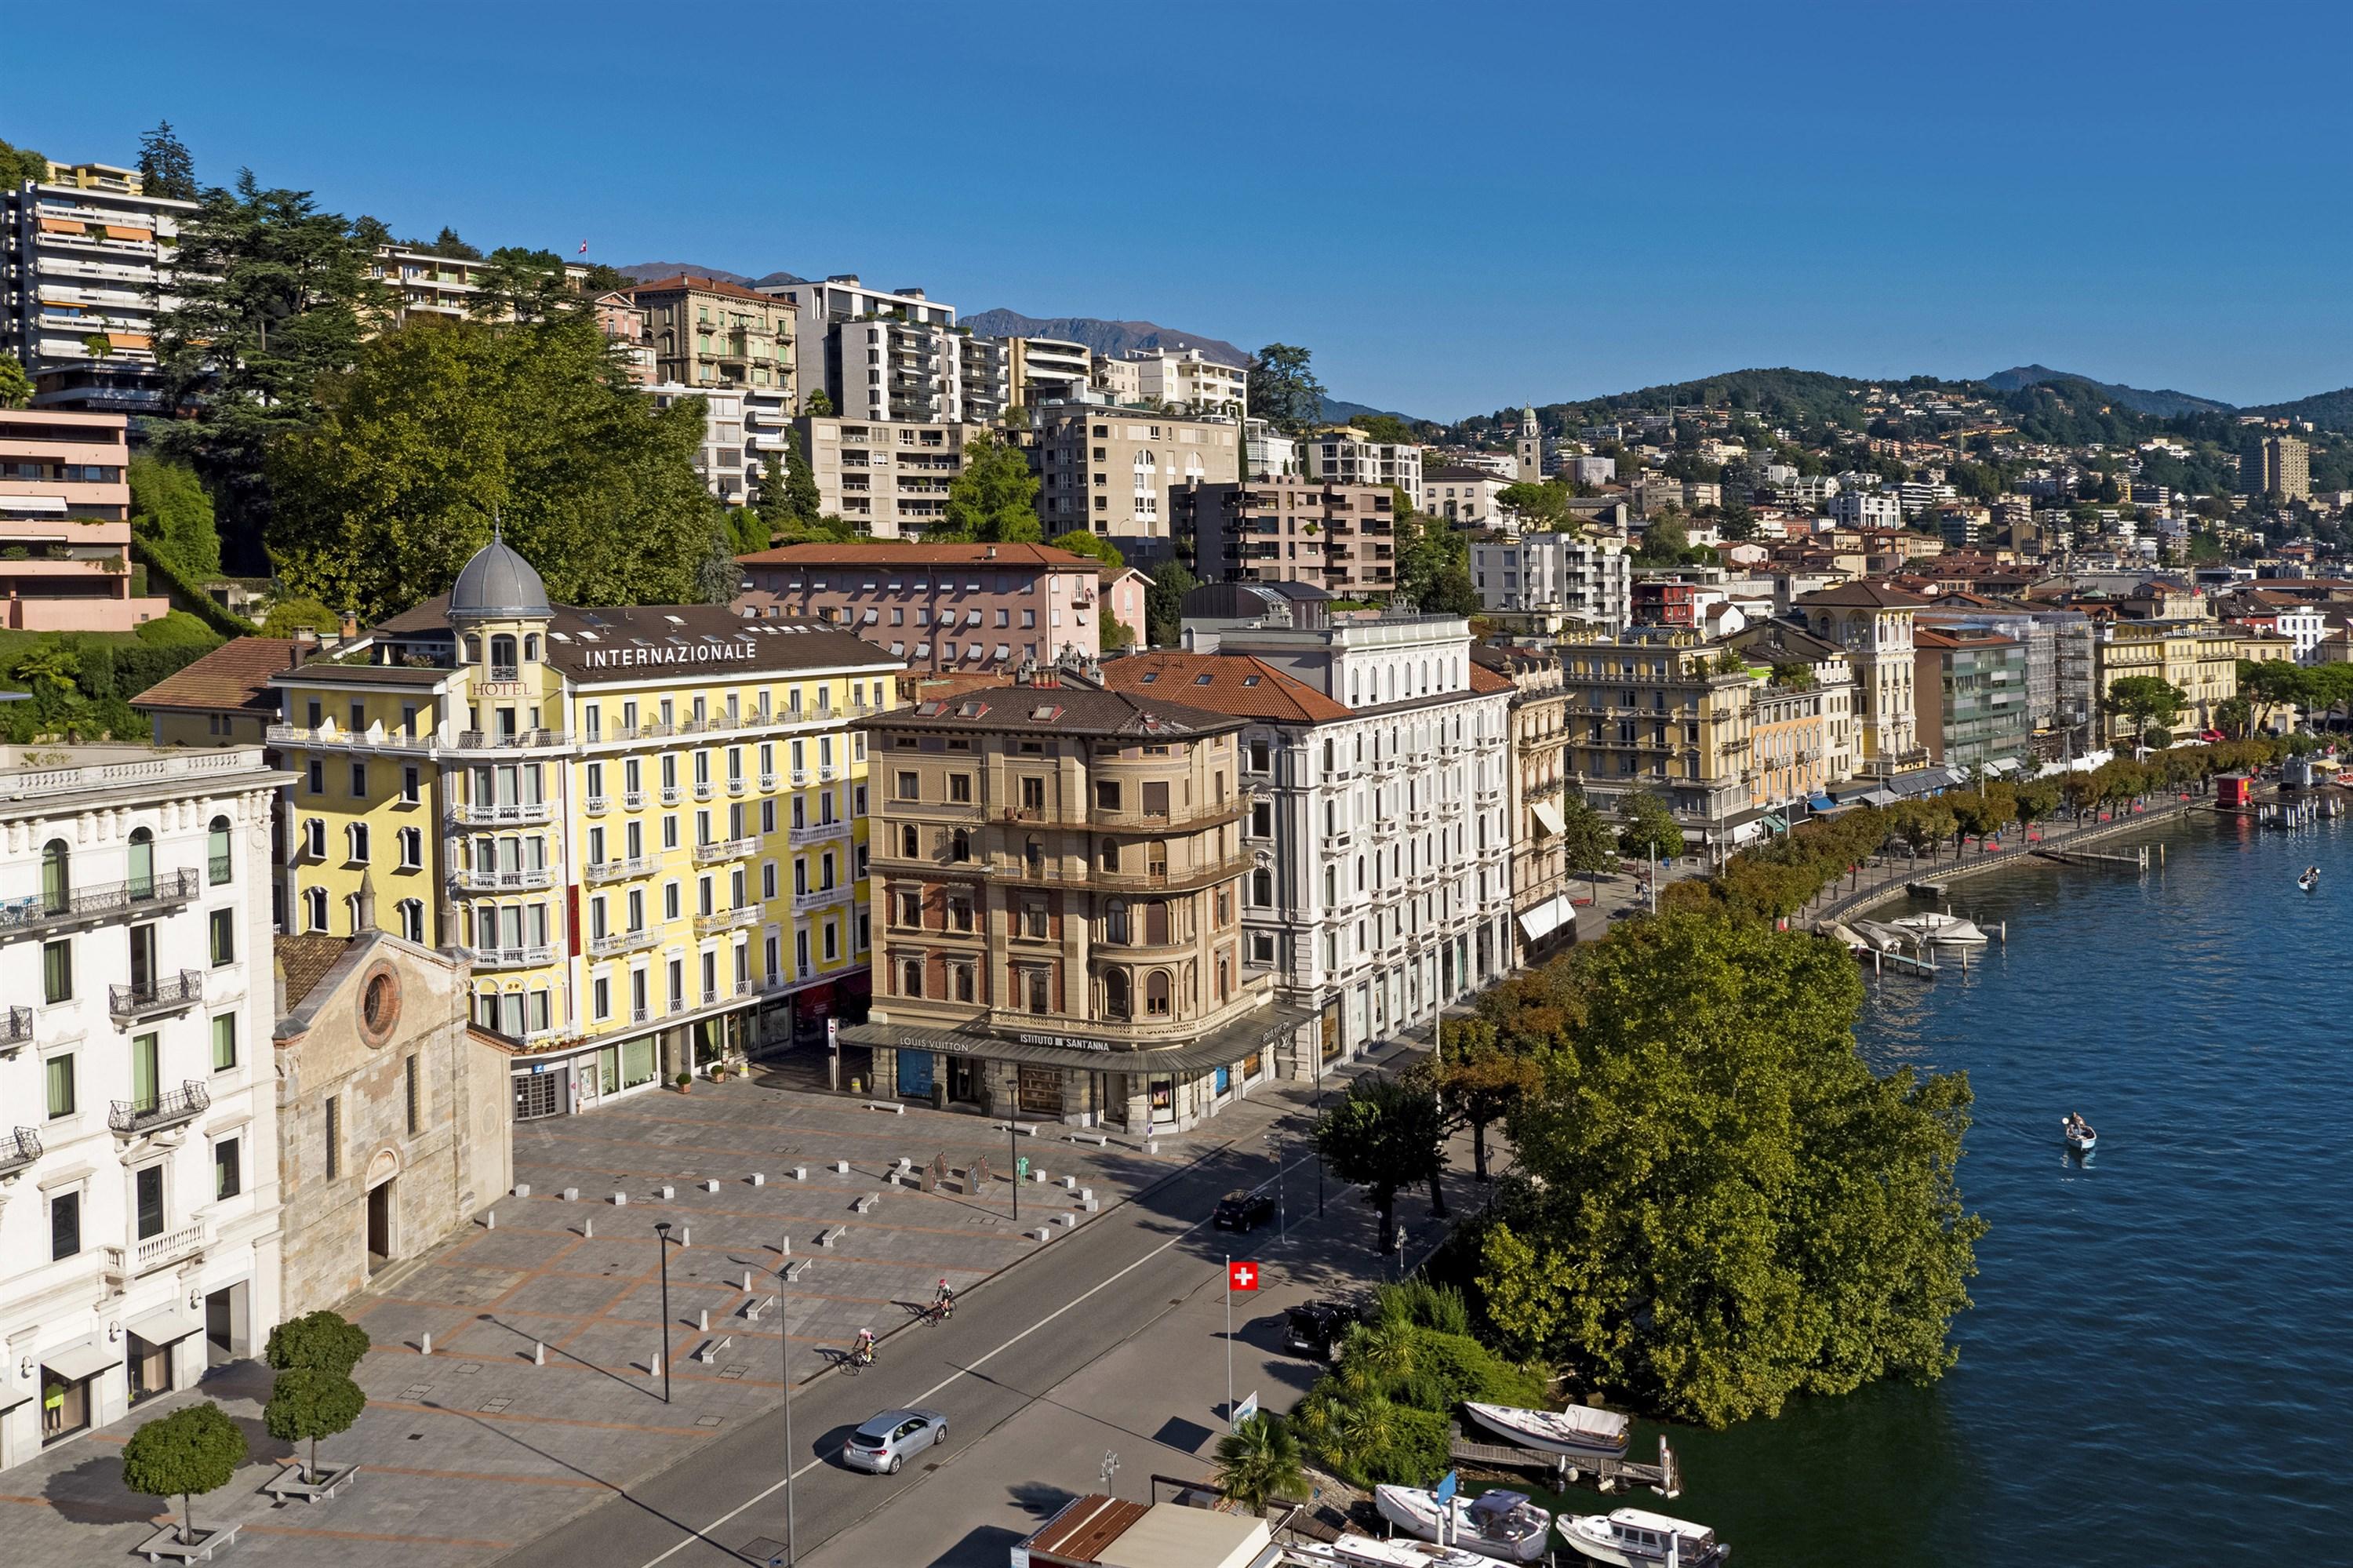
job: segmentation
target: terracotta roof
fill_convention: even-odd
[[[667,278],[638,282],[625,291],[634,301],[638,295],[689,290],[739,298],[789,310],[785,302],[734,284],[700,275],[678,274]]]
[[[269,685],[270,676],[296,665],[301,645],[292,639],[243,637],[226,642],[131,699],[135,706],[210,710],[244,709],[277,712],[278,703]]]
[[[1473,661],[1469,667],[1469,688],[1474,693],[1488,694],[1512,692],[1516,688],[1509,678]]]
[[[1091,557],[1044,545],[1004,543],[903,544],[845,544],[807,543],[739,556],[739,565],[759,567],[882,567],[1015,566],[1097,568],[1108,565]]]
[[[1106,684],[1115,690],[1183,701],[1240,716],[1317,724],[1350,716],[1350,710],[1323,693],[1256,657],[1236,654],[1204,654],[1156,650],[1105,662],[1103,669]]]
[[[1242,726],[1240,717],[1155,696],[1149,700],[1099,686],[1070,672],[1060,672],[1056,685],[1016,685],[976,691],[952,698],[926,700],[866,721],[869,727],[1082,735],[1110,738],[1132,737],[1176,741],[1230,732]]]
[[[2016,640],[2000,634],[1964,628],[1944,629],[1927,626],[1916,626],[1914,634],[1915,647],[1937,649],[1956,649],[2016,645]]]
[[[1840,585],[1804,595],[1797,600],[1797,604],[1837,607],[1902,608],[1915,607],[1926,602],[1921,596],[1883,585],[1857,581]]]
[[[276,963],[285,975],[284,1009],[290,1012],[298,1008],[344,955],[350,945],[350,938],[316,933],[277,936],[272,942]]]

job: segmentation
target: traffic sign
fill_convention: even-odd
[[[1257,1395],[1255,1391],[1246,1397],[1234,1409],[1229,1425],[1237,1428],[1255,1416],[1259,1411]]]

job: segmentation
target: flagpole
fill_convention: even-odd
[[[1231,1303],[1234,1285],[1230,1255],[1225,1257],[1228,1285],[1225,1294],[1227,1306],[1226,1354],[1229,1395],[1226,1407],[1226,1414],[1230,1429],[1234,1411],[1232,1369],[1232,1333]]]

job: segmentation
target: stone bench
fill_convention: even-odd
[[[1097,1132],[1073,1131],[1066,1135],[1068,1140],[1075,1144],[1082,1143],[1090,1143],[1100,1149],[1107,1149],[1110,1141],[1108,1135]]]
[[[881,1193],[868,1193],[854,1202],[852,1207],[854,1212],[863,1214],[871,1211],[880,1201]]]
[[[362,1467],[355,1464],[340,1467],[322,1467],[322,1479],[315,1482],[303,1479],[303,1468],[299,1465],[289,1466],[262,1486],[261,1491],[280,1502],[300,1499],[307,1503],[331,1499],[353,1479]]]
[[[803,1258],[791,1260],[787,1263],[783,1272],[785,1282],[788,1284],[797,1284],[808,1266],[809,1260]]]
[[[1039,1128],[1038,1123],[1008,1122],[993,1124],[1000,1130],[1004,1130],[1021,1136],[1034,1138],[1038,1136]]]
[[[867,1109],[903,1116],[906,1107],[902,1104],[893,1102],[870,1101],[865,1102]]]
[[[227,1526],[198,1529],[196,1541],[192,1544],[181,1543],[177,1525],[168,1525],[135,1551],[152,1564],[164,1560],[211,1562],[216,1549],[234,1544],[242,1524],[231,1524]]]
[[[715,1361],[718,1353],[732,1345],[732,1336],[723,1336],[705,1340],[693,1353],[694,1358],[707,1365]]]
[[[846,1226],[838,1225],[827,1228],[820,1232],[817,1244],[820,1248],[830,1250],[838,1240],[846,1233]]]

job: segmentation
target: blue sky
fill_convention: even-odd
[[[1306,344],[1334,394],[1436,418],[1604,392],[1751,365],[1790,365],[1862,376],[1980,375],[2025,362],[2253,404],[2353,384],[2342,73],[2353,9],[2255,5],[1103,5],[661,6],[143,5],[117,0],[86,63],[46,51],[7,74],[0,136],[60,158],[131,163],[141,131],[169,117],[212,183],[238,168],[409,231],[575,250],[617,264],[657,259],[920,285],[960,308],[1140,319],[1236,342]],[[33,9],[11,0],[0,27],[22,39]]]

